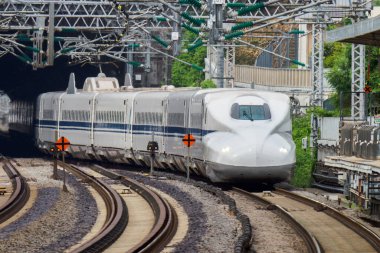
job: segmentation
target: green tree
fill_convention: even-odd
[[[212,80],[208,79],[203,81],[198,85],[197,83],[195,83],[191,86],[197,87],[206,88],[216,88],[216,85]]]
[[[306,137],[309,143],[309,138],[311,130],[310,123],[310,119],[311,113],[307,111],[307,114],[303,116],[293,118],[292,122],[293,132],[292,130],[293,139],[296,145],[296,164],[294,172],[294,176],[292,180],[292,184],[298,187],[309,187],[312,180],[312,172],[314,161],[312,156],[310,146],[305,151],[302,147],[302,139]]]
[[[204,80],[204,73],[178,61],[174,61],[172,68],[172,84],[177,87],[197,86],[199,84]],[[204,59],[207,55],[207,51],[205,46],[201,46],[196,49],[191,51],[187,53],[183,53],[178,56],[178,58],[189,63],[197,65],[203,67],[205,66]],[[196,40],[197,36],[190,32],[187,31],[183,33],[182,48],[186,48]]]
[[[350,91],[351,85],[351,47],[349,44],[339,43],[334,43],[327,46],[331,54],[325,57],[325,67],[332,69],[328,72],[326,76],[331,85],[336,89],[338,93],[342,91]]]

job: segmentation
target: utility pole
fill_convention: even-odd
[[[128,48],[128,54],[127,58],[129,62],[133,62],[134,58],[133,56],[134,52],[134,44],[131,44]],[[133,65],[131,64],[125,63],[126,72],[128,75],[129,73],[132,79],[134,75],[133,74]]]
[[[221,38],[223,34],[223,27],[224,15],[223,8],[226,0],[208,0],[210,11],[211,9],[209,22],[208,26],[212,29],[209,36],[209,41],[210,45],[216,45],[216,55],[215,59],[216,73],[215,80],[216,78],[216,84],[218,88],[224,88],[224,44]],[[212,59],[209,59],[211,63]]]
[[[173,22],[173,31],[172,35],[173,45],[173,56],[177,56],[180,54],[181,48],[181,38],[180,40],[181,32],[181,24],[182,20],[180,15],[176,12],[174,12],[174,19],[178,21],[179,22]],[[179,37],[176,37],[177,36]]]

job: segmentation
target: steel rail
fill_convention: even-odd
[[[78,177],[90,184],[101,196],[105,202],[107,211],[106,220],[101,230],[97,233],[89,240],[85,242],[73,250],[72,253],[83,252],[101,252],[112,244],[123,232],[128,222],[128,212],[124,201],[116,191],[106,184],[80,169],[74,166],[65,163],[59,162],[59,166],[66,168]]]
[[[312,199],[302,196],[280,188],[276,188],[275,193],[282,195],[302,203],[312,207],[316,210],[319,210],[324,212],[331,217],[337,220],[352,230],[366,240],[367,240],[370,245],[378,252],[380,252],[380,237],[374,232],[357,221],[343,214],[334,208],[328,206],[322,203]]]
[[[30,195],[30,190],[25,178],[21,176],[21,175],[13,165],[7,158],[3,157],[1,158],[5,161],[3,167],[9,178],[12,180],[13,192],[9,199],[0,207],[0,224],[4,222],[10,218],[14,215],[20,210],[22,209],[28,200]]]
[[[305,243],[309,253],[322,253],[324,252],[320,244],[317,239],[298,222],[291,214],[281,207],[272,203],[264,198],[239,188],[233,187],[232,190],[249,198],[267,207],[268,210],[278,211],[276,213],[286,222],[292,227],[294,228],[298,235],[302,238]]]
[[[110,171],[98,165],[95,165],[90,168],[95,171],[114,180],[119,180],[123,184],[139,194],[148,202],[152,209],[155,216],[155,221],[154,226],[148,235],[132,248],[128,251],[129,253],[146,252],[160,252],[170,241],[176,233],[178,223],[177,216],[174,210],[167,201],[162,198],[156,193],[143,185],[133,180]]]

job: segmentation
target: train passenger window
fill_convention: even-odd
[[[269,107],[266,103],[262,105],[239,105],[238,103],[234,103],[232,106],[231,111],[231,117],[235,119],[242,120],[252,120],[250,121],[259,120],[266,120],[271,118]]]

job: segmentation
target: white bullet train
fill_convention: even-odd
[[[82,90],[76,90],[74,78],[72,73],[67,91],[46,93],[40,95],[37,102],[35,129],[36,143],[40,150],[48,152],[58,137],[64,136],[72,143],[67,152],[72,157],[84,159],[94,159],[139,165],[150,166],[150,154],[147,150],[147,143],[153,139],[159,144],[154,166],[186,172],[187,158],[189,154],[191,172],[208,178],[214,182],[239,182],[256,180],[274,182],[288,180],[295,163],[295,147],[291,135],[290,101],[286,95],[270,92],[261,92],[244,89],[216,89],[176,88],[170,86],[154,89],[135,89],[129,86],[119,87],[117,79],[100,75],[94,78],[87,78]],[[192,134],[196,140],[194,145],[188,149],[181,140],[187,134]]]

